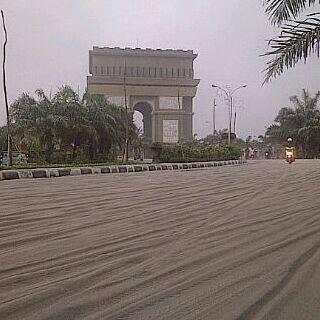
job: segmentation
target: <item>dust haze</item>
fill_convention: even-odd
[[[195,62],[195,77],[201,79],[194,105],[194,133],[201,137],[212,132],[211,112],[214,98],[218,96],[211,84],[236,86],[246,84],[247,88],[236,95],[236,100],[239,106],[237,125],[240,137],[263,134],[267,126],[271,124],[279,109],[289,104],[288,97],[299,93],[303,87],[313,93],[319,89],[319,69],[314,60],[310,59],[306,65],[301,63],[293,70],[288,71],[262,88],[263,75],[266,59],[259,56],[267,51],[267,40],[278,34],[279,30],[271,26],[264,12],[262,1],[244,0],[214,1],[204,0],[200,1],[172,0],[152,1],[144,0],[116,1],[88,0],[66,0],[62,1],[38,0],[2,0],[0,6],[5,13],[9,39],[8,46],[7,62],[8,94],[11,102],[22,92],[32,93],[41,86],[48,93],[65,84],[69,84],[76,90],[83,93],[88,73],[88,52],[93,46],[189,49],[193,50],[199,55]],[[227,108],[224,100],[218,97],[217,116],[217,129],[227,128]],[[0,124],[5,124],[5,109],[2,89],[0,95]],[[0,32],[1,44],[4,32]]]

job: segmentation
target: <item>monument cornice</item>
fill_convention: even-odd
[[[113,47],[100,47],[94,46],[93,49],[89,51],[90,55],[106,55],[111,56],[109,55],[120,56],[138,56],[147,57],[145,56],[159,57],[188,58],[192,58],[193,60],[198,56],[192,50],[172,49],[158,49],[144,48],[146,49],[138,48],[131,48],[125,47],[127,48]]]
[[[197,87],[200,81],[199,79],[174,78],[157,78],[135,77],[126,77],[125,82],[126,86],[149,86],[172,87]],[[119,85],[124,86],[124,78],[115,76],[87,76],[87,84],[106,85]]]

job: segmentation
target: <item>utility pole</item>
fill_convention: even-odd
[[[243,107],[236,104],[234,106],[234,120],[233,127],[233,131],[236,135],[236,130],[237,114],[237,109],[243,109]]]
[[[233,107],[233,98],[231,94],[230,96],[230,108],[229,113],[230,111],[229,120],[229,124],[228,141],[229,146],[231,143],[231,137],[232,127],[232,123]]]
[[[181,150],[182,158],[184,158],[184,155],[182,143],[182,129],[181,112],[180,95],[180,86],[178,86],[178,104],[179,112],[178,129],[178,141],[181,147]]]
[[[213,137],[215,137],[216,131],[216,115],[215,117],[216,111],[216,99],[214,99],[213,110]]]
[[[129,156],[129,137],[128,118],[128,111],[127,100],[126,81],[126,62],[125,60],[124,73],[124,89],[125,107],[125,144],[124,157],[124,161],[127,162],[128,162]]]
[[[179,114],[178,129],[178,141],[181,142],[182,133],[181,130],[182,132],[181,128],[182,130],[181,122],[181,113],[180,96],[180,88],[178,85],[178,96],[177,94],[178,100],[178,110]]]
[[[12,148],[11,129],[11,125],[9,111],[8,100],[7,96],[6,79],[5,62],[6,64],[6,55],[7,35],[7,30],[5,24],[4,14],[2,10],[1,9],[1,13],[3,26],[5,37],[5,39],[3,47],[3,63],[2,67],[3,75],[3,87],[5,102],[6,109],[7,125],[7,134],[8,154],[7,158],[8,160],[8,165],[12,167]]]

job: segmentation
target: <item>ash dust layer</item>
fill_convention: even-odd
[[[110,175],[92,175],[47,179],[32,179],[0,182],[0,319],[48,320],[75,319],[227,319],[318,320],[320,313],[320,160],[299,160],[291,166],[282,161],[256,161],[242,166],[228,166],[196,171],[171,171]]]

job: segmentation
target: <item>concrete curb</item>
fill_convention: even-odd
[[[125,165],[111,166],[71,168],[45,168],[33,169],[11,170],[4,170],[0,171],[0,180],[8,180],[32,178],[44,178],[68,176],[99,174],[109,174],[116,173],[121,174],[126,173],[150,171],[167,171],[201,169],[230,165],[240,165],[247,162],[244,160],[231,160],[227,161],[198,162],[190,163],[172,163],[150,164]]]

